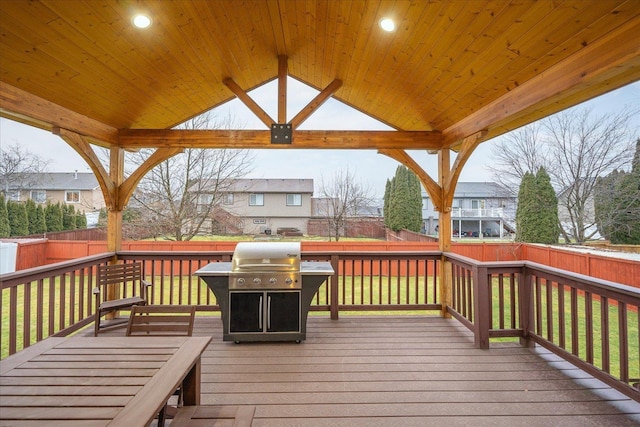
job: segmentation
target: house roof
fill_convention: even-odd
[[[454,198],[516,198],[507,189],[494,182],[459,182],[456,187],[454,195]],[[428,197],[427,193],[423,190],[422,194],[423,198]]]
[[[463,138],[481,132],[485,140],[640,79],[640,2],[625,0],[520,0],[516,1],[398,0],[329,1],[311,0],[121,1],[109,0],[3,1],[0,17],[0,115],[52,131],[68,130],[103,146],[203,146],[202,134],[189,139],[167,139],[167,135],[132,131],[168,129],[238,96],[266,123],[285,123],[300,112],[286,110],[286,90],[279,90],[277,117],[251,104],[247,91],[287,75],[319,90],[401,131],[437,132],[398,140],[394,149],[455,147]],[[379,148],[386,143],[361,134],[357,139],[332,140],[331,148]],[[258,148],[271,144],[261,134],[249,139],[230,132],[224,136],[229,147]],[[327,140],[315,135],[308,141],[301,132],[287,148],[329,148]],[[143,31],[130,24],[135,11],[148,12],[154,23]],[[398,28],[387,34],[377,25],[387,16],[395,19]],[[325,101],[325,97],[307,105],[311,112]]]
[[[58,190],[93,190],[99,187],[98,182],[93,173],[72,173],[30,173],[20,174],[20,177],[12,182],[9,187],[13,190],[49,190],[53,191]]]
[[[227,191],[237,193],[307,193],[312,194],[314,189],[314,183],[313,179],[239,179],[231,181]]]

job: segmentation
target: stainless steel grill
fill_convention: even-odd
[[[302,284],[300,270],[301,256],[300,243],[294,242],[241,242],[237,244],[232,258],[231,271],[229,275],[229,290],[248,289],[302,289]]]

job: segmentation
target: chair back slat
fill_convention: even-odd
[[[192,336],[195,314],[195,306],[133,306],[126,332],[126,336]]]
[[[140,262],[135,263],[104,265],[98,266],[97,277],[98,285],[119,284],[121,283],[134,282],[141,280],[142,276],[142,266]]]

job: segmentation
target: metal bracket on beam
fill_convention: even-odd
[[[271,124],[271,144],[292,144],[292,124]]]

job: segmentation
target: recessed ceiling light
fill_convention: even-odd
[[[142,29],[147,28],[152,25],[152,20],[149,16],[141,14],[137,14],[139,15],[134,16],[132,21],[134,26]]]
[[[380,28],[381,27],[384,31],[389,32],[393,32],[396,28],[395,22],[390,18],[384,18],[379,21]]]

